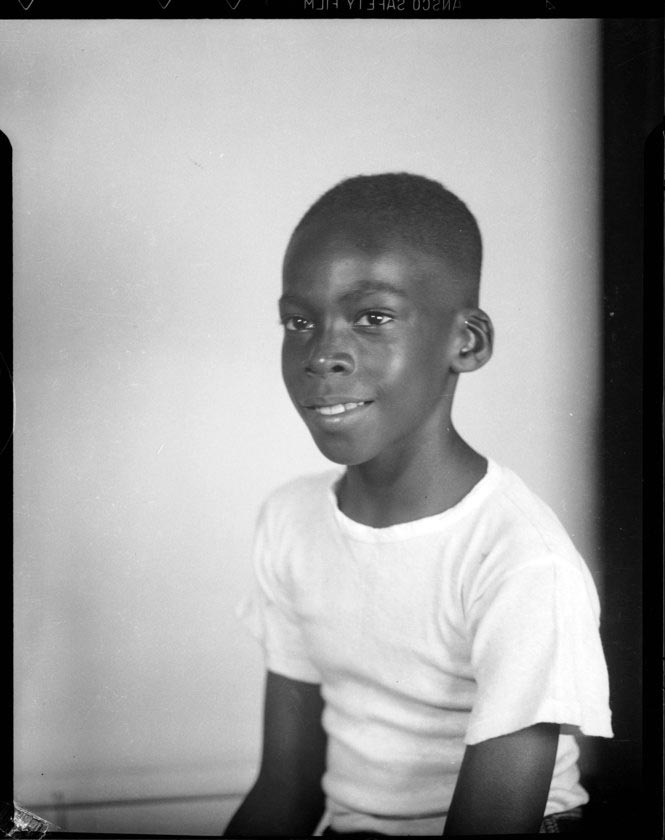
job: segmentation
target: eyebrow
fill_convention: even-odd
[[[359,299],[374,293],[386,293],[398,296],[404,298],[408,296],[404,290],[393,284],[387,281],[375,280],[361,280],[352,288],[341,295],[340,300],[345,301]],[[301,297],[287,292],[280,297],[278,304],[281,305],[288,303],[299,303],[304,302]]]
[[[375,293],[386,293],[396,295],[402,297],[407,297],[406,291],[387,281],[375,280],[362,280],[351,289],[342,295],[343,300],[360,298]]]

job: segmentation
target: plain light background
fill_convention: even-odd
[[[15,561],[15,797],[22,805],[61,803],[43,817],[60,817],[71,830],[213,833],[221,830],[236,799],[142,807],[63,808],[67,803],[240,793],[252,782],[260,747],[262,656],[233,613],[250,584],[250,548],[257,507],[270,489],[298,474],[327,467],[290,405],[280,380],[277,311],[282,253],[294,224],[321,192],[346,175],[403,169],[436,178],[458,193],[478,217],[485,248],[481,302],[496,324],[495,356],[487,367],[461,380],[454,414],[460,432],[479,450],[516,470],[555,509],[602,585],[602,559],[598,556],[596,464],[600,350],[598,108],[598,23],[592,20],[392,21],[4,21],[0,30],[0,123],[14,150]]]

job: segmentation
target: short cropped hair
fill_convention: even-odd
[[[323,194],[307,211],[294,230],[292,242],[298,232],[312,223],[327,217],[333,222],[349,223],[361,230],[368,230],[382,242],[402,241],[407,244],[442,256],[470,283],[477,288],[480,277],[482,257],[482,239],[476,219],[464,203],[457,196],[435,180],[404,172],[354,176],[342,181]]]

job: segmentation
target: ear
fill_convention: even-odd
[[[457,316],[457,330],[458,336],[455,346],[451,368],[458,373],[473,371],[483,366],[490,358],[492,354],[494,338],[494,329],[490,318],[484,311],[475,308],[460,311]]]

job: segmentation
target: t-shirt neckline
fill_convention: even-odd
[[[378,528],[360,523],[350,518],[339,509],[336,488],[344,474],[336,474],[333,481],[329,483],[327,491],[328,501],[337,524],[343,532],[354,539],[365,542],[392,542],[416,537],[445,529],[465,515],[478,508],[497,484],[500,478],[501,468],[492,459],[487,458],[487,469],[484,475],[458,503],[442,512],[414,520]]]

